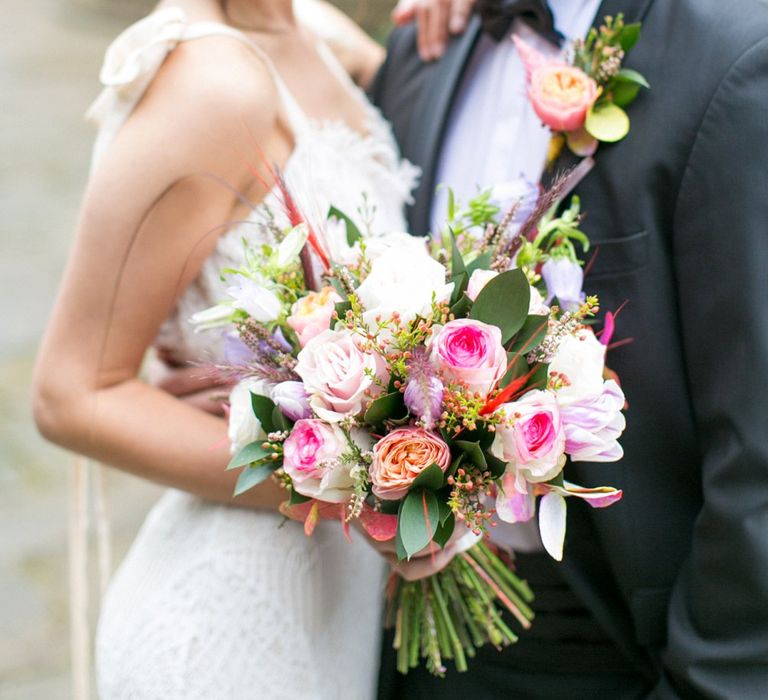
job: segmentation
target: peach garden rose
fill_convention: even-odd
[[[314,337],[320,333],[329,329],[335,306],[341,299],[333,287],[327,286],[317,292],[311,291],[307,296],[303,297],[293,304],[290,315],[287,319],[287,324],[298,334],[300,344],[303,348]]]
[[[410,487],[421,472],[434,463],[438,465],[444,473],[450,465],[451,459],[449,447],[437,434],[415,426],[410,426],[394,430],[379,441],[373,448],[373,461],[370,471],[374,494],[385,500],[398,500],[404,497]]]

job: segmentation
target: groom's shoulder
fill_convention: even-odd
[[[722,0],[658,0],[655,5],[668,7],[674,26],[668,40],[674,42],[683,34],[689,36],[689,41],[684,43],[690,51],[695,45],[698,60],[729,63],[768,38],[768,0],[737,0],[733,2],[722,2]]]

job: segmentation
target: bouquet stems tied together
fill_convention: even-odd
[[[529,604],[533,601],[533,594],[527,584],[516,576],[488,545],[481,542],[458,556],[440,572],[420,581],[410,581],[397,577],[390,604],[394,607],[395,633],[394,647],[397,652],[397,670],[404,674],[424,659],[428,670],[434,675],[443,676],[446,670],[445,660],[452,660],[458,672],[468,671],[468,658],[473,658],[481,645],[490,644],[499,649],[516,642],[518,638],[502,616],[502,610],[508,610],[523,628],[528,629],[534,616]]]

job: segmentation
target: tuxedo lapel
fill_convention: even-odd
[[[473,16],[465,33],[449,45],[443,58],[434,65],[416,114],[423,116],[409,132],[407,153],[411,154],[411,159],[422,168],[422,182],[416,193],[409,217],[413,233],[424,235],[429,231],[431,206],[436,184],[437,168],[451,109],[463,75],[481,31],[479,18]]]

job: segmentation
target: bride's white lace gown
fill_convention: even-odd
[[[320,524],[312,538],[306,538],[300,525],[282,522],[280,515],[212,504],[178,491],[168,491],[153,509],[112,583],[103,607],[96,642],[98,686],[101,700],[281,700],[365,700],[375,696],[384,572],[381,559],[357,536],[348,544],[337,523]],[[388,126],[358,91],[367,113],[369,134],[363,137],[341,123],[319,123],[306,117],[266,57],[246,36],[218,23],[189,23],[180,9],[165,9],[132,26],[110,46],[101,76],[106,87],[89,114],[100,127],[95,152],[97,161],[145,91],[168,53],[180,42],[217,34],[244,43],[271,68],[297,147],[285,167],[286,179],[299,191],[310,192],[320,212],[331,202],[354,218],[365,194],[375,209],[375,228],[382,231],[405,230],[402,210],[414,182],[414,168],[400,160]],[[217,333],[193,334],[188,317],[224,297],[219,270],[240,264],[243,237],[256,241],[266,235],[263,206],[253,212],[253,223],[240,225],[222,237],[217,248],[161,333],[160,342],[189,360],[214,355],[220,350]],[[322,44],[318,51],[350,89],[356,89]]]

